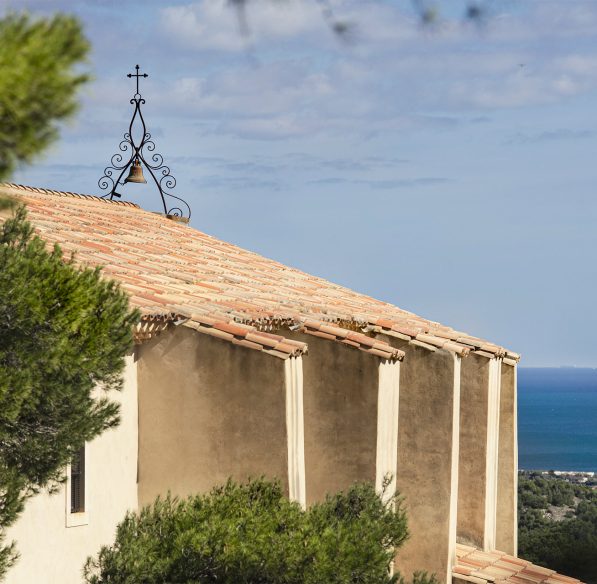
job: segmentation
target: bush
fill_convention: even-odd
[[[84,570],[88,584],[158,583],[271,584],[341,584],[350,583],[385,584],[402,581],[399,575],[389,576],[389,570],[397,549],[408,538],[407,521],[400,497],[394,496],[384,503],[369,484],[356,484],[348,490],[334,495],[304,511],[299,505],[287,499],[279,483],[258,479],[240,485],[230,480],[223,486],[215,488],[208,494],[192,496],[184,500],[170,497],[160,498],[139,513],[129,513],[118,527],[115,544],[102,548],[96,558],[89,558]],[[436,580],[418,572],[416,576],[417,584],[435,584]]]

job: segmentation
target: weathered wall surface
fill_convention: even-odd
[[[138,363],[139,389],[139,501],[141,506],[169,490],[174,494],[183,496],[206,491],[232,477],[237,480],[264,475],[270,478],[276,477],[288,488],[284,360],[201,334],[182,326],[140,346]]]
[[[345,489],[356,481],[365,480],[375,482],[376,471],[377,423],[377,403],[380,360],[376,357],[331,341],[320,339],[311,335],[295,334],[292,338],[309,343],[309,353],[303,360],[303,379],[306,484],[307,505],[322,500],[326,494]]]
[[[461,371],[460,436],[458,511],[457,536],[462,543],[472,544],[483,549],[484,545],[486,512],[487,478],[486,470],[488,419],[489,377],[489,359],[472,354],[462,360]]]
[[[87,446],[86,457],[86,524],[66,528],[67,514],[70,510],[70,495],[64,486],[56,495],[41,494],[27,502],[24,513],[19,520],[8,532],[7,541],[16,540],[21,557],[16,565],[8,574],[6,581],[12,584],[80,584],[82,580],[82,569],[87,557],[98,552],[101,545],[113,543],[116,525],[123,519],[126,511],[137,509],[137,376],[136,365],[131,355],[128,359],[124,376],[125,384],[122,392],[113,394],[111,398],[121,402],[121,423],[119,427],[109,430]]]
[[[408,578],[416,569],[436,573],[441,582],[448,582],[451,578],[450,571],[455,542],[457,484],[458,462],[456,458],[458,451],[459,368],[453,354],[446,351],[432,351],[385,336],[380,337],[406,352],[401,368],[398,437],[397,488],[405,498],[411,536],[396,557],[396,568]]]
[[[501,374],[498,465],[497,521],[496,530],[496,548],[509,554],[516,555],[517,551],[517,469],[518,463],[517,454],[518,450],[517,437],[517,388],[516,367],[503,363],[501,369]]]

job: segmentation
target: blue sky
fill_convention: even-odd
[[[251,37],[240,36],[236,16],[225,0],[175,2],[10,0],[8,7],[48,13],[60,9],[78,13],[94,46],[88,67],[94,75],[77,118],[63,129],[61,141],[37,164],[19,170],[15,182],[97,195],[97,182],[129,123],[133,83],[124,76],[138,63],[150,76],[142,86],[147,124],[179,184],[174,192],[191,203],[195,228],[520,352],[527,366],[597,366],[595,296],[597,289],[597,1],[493,0],[484,26],[462,23],[463,1],[437,2],[443,16],[432,29],[422,29],[410,1],[331,0],[336,18],[355,23],[351,44],[339,42],[322,19],[320,4],[309,0],[252,0],[248,12]],[[159,209],[155,193],[148,187],[128,185],[127,196],[151,210]]]

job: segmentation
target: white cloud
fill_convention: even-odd
[[[337,17],[359,24],[358,42],[351,46],[339,46],[326,25],[317,2],[304,0],[250,0],[247,13],[257,62],[251,66],[246,58],[246,39],[239,33],[237,16],[227,0],[203,0],[159,9],[154,34],[165,28],[158,50],[147,46],[152,75],[144,85],[149,105],[160,115],[184,117],[197,132],[261,140],[347,135],[363,138],[423,127],[449,128],[468,123],[485,111],[557,103],[597,90],[597,46],[593,43],[577,44],[570,35],[576,29],[581,35],[588,31],[587,22],[597,22],[597,3],[570,2],[567,10],[551,0],[527,5],[527,9],[494,14],[485,29],[466,27],[454,20],[445,22],[434,32],[420,30],[413,11],[401,5],[373,0],[331,0]],[[123,110],[131,89],[119,79],[103,78],[94,86],[91,99],[96,106]],[[551,43],[554,34],[561,40]]]
[[[597,55],[585,55],[571,54],[566,56],[551,58],[545,55],[540,61],[535,54],[529,64],[514,70],[514,66],[510,65],[510,72],[502,70],[502,74],[484,75],[480,72],[473,79],[461,78],[454,81],[450,95],[453,101],[479,108],[506,108],[521,107],[559,102],[565,99],[587,92],[595,91],[597,87]]]
[[[416,122],[422,112],[453,112],[460,115],[472,107],[476,110],[519,107],[556,102],[594,89],[597,85],[597,55],[593,46],[584,54],[571,51],[565,42],[557,50],[542,43],[555,33],[561,36],[588,32],[587,22],[597,22],[597,7],[585,2],[570,3],[567,9],[554,2],[532,4],[527,10],[494,14],[485,30],[464,27],[456,21],[446,21],[435,34],[421,32],[412,11],[379,1],[337,0],[334,4],[337,16],[358,24],[360,35],[355,47],[340,50],[332,44],[316,2],[255,0],[248,4],[248,18],[261,62],[255,70],[245,66],[213,71],[209,75],[178,79],[172,91],[173,100],[184,110],[204,115],[214,113],[227,116],[226,122],[217,126],[222,131],[238,132],[240,136],[281,137],[350,127],[357,132],[376,132],[376,124],[390,128]],[[226,0],[204,0],[183,6],[164,8],[163,12],[166,29],[182,45],[198,50],[243,51],[246,47],[233,12]],[[292,61],[276,51],[286,39],[302,39],[306,46],[312,41],[310,58]]]
[[[242,22],[236,9],[226,0],[203,0],[191,4],[167,7],[162,10],[163,22],[166,32],[170,34],[175,42],[187,47],[195,49],[229,51],[245,50],[247,40],[242,33]],[[324,33],[325,27],[317,3],[306,2],[299,0],[289,0],[285,2],[278,2],[267,0],[253,0],[245,9],[246,22],[251,38],[259,41],[297,37],[316,30]]]

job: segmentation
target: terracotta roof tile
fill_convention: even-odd
[[[402,359],[405,354],[373,335],[382,333],[435,350],[446,349],[464,356],[471,350],[488,357],[500,356],[516,361],[519,356],[493,344],[420,317],[410,312],[276,262],[217,239],[155,213],[144,211],[134,204],[118,201],[113,202],[96,197],[9,184],[0,187],[6,193],[21,198],[28,206],[30,220],[49,244],[58,243],[81,264],[103,266],[107,275],[119,281],[130,296],[132,304],[141,310],[144,320],[160,317],[159,324],[148,328],[138,327],[138,339],[142,341],[168,326],[168,321],[178,321],[199,331],[283,358],[306,351],[305,343],[290,342],[283,337],[259,337],[263,332],[282,331],[289,328],[325,338],[386,359]]]
[[[454,581],[465,580],[482,584],[497,582],[505,584],[548,584],[555,582],[570,584],[582,584],[579,580],[558,574],[552,570],[532,564],[527,561],[496,550],[486,552],[461,544],[456,545],[456,563],[452,570]]]
[[[389,344],[383,341],[369,337],[362,333],[359,333],[326,323],[309,320],[303,324],[301,329],[304,333],[336,341],[347,346],[375,355],[384,359],[395,360],[402,360],[404,357],[404,352],[393,347]]]
[[[471,582],[474,584],[486,584],[487,581],[480,578],[469,575],[467,575],[455,574],[453,578],[454,582],[458,582],[462,581]]]
[[[550,579],[557,580],[561,582],[565,582],[569,583],[578,582],[575,579],[567,576],[555,573],[553,573],[550,577]]]

